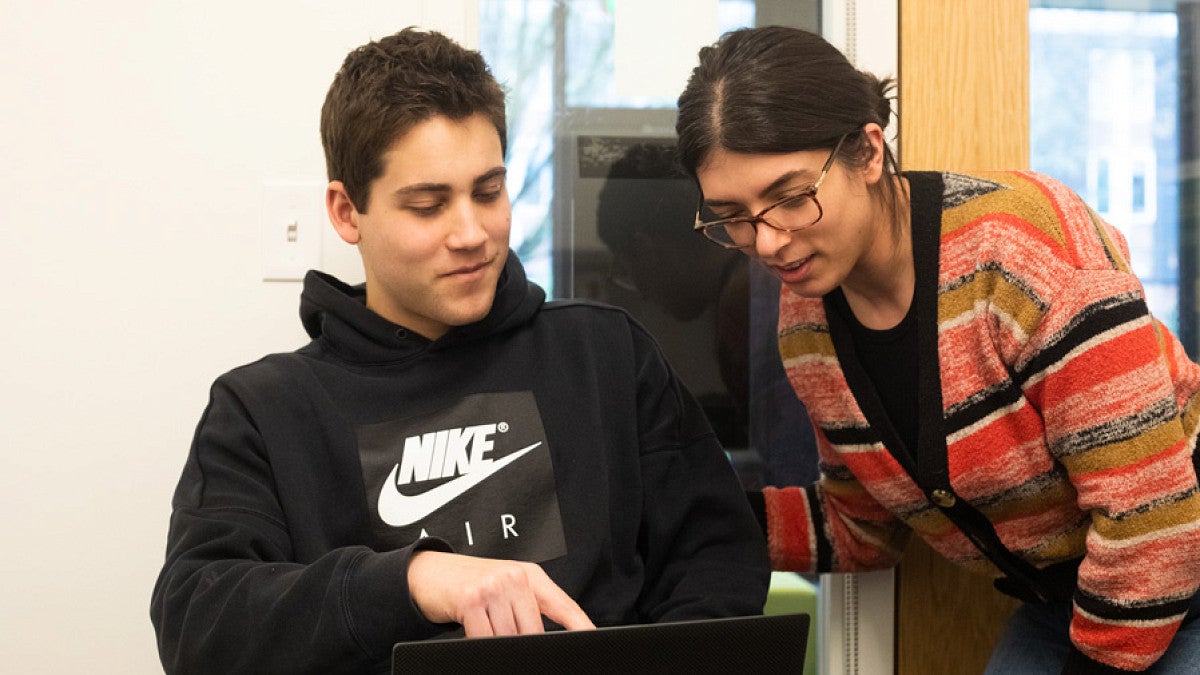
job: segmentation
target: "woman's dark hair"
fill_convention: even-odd
[[[715,149],[752,154],[777,154],[816,149],[832,149],[843,135],[848,135],[837,161],[848,168],[861,168],[871,159],[871,148],[861,127],[872,122],[885,129],[892,113],[890,99],[896,83],[856,69],[844,55],[820,36],[801,29],[778,26],[767,26],[726,32],[716,44],[700,49],[699,61],[678,101],[677,131],[679,160],[683,170],[695,179],[698,169]],[[881,180],[875,187],[875,195],[892,215],[897,228],[897,190],[892,180]],[[897,173],[895,158],[884,143],[884,175]]]

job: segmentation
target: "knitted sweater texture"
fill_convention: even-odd
[[[1071,631],[1073,645],[1091,659],[1125,670],[1144,670],[1165,651],[1200,583],[1200,503],[1192,457],[1200,414],[1200,366],[1190,361],[1175,337],[1147,311],[1141,284],[1130,270],[1125,240],[1063,184],[1030,171],[972,175],[911,173],[918,349],[919,447],[904,449],[856,359],[849,338],[820,298],[803,298],[783,289],[780,308],[780,352],[791,382],[815,424],[822,476],[813,487],[765,490],[770,545],[774,568],[802,571],[865,571],[894,565],[913,531],[950,561],[995,578],[1000,572],[946,515],[945,505],[963,499],[985,516],[1006,548],[1037,568],[1081,557]]]

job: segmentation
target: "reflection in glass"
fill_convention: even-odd
[[[714,246],[692,231],[698,194],[694,182],[676,173],[673,164],[675,97],[637,98],[618,96],[615,92],[613,2],[602,0],[479,0],[479,48],[508,94],[508,170],[513,212],[512,248],[524,262],[529,276],[555,298],[590,298],[623,307],[656,338],[679,377],[700,402],[748,490],[766,485],[803,485],[815,480],[818,464],[811,426],[782,369],[776,339],[779,283],[771,273],[749,265],[744,255]],[[761,21],[816,28],[818,0],[722,0],[717,7],[720,32]],[[769,611],[815,611],[815,587],[798,576],[778,572],[768,607]],[[815,672],[815,634],[810,637],[808,673]]]
[[[512,247],[525,263],[530,276],[553,297],[588,297],[625,307],[655,335],[685,384],[699,397],[727,449],[752,451],[745,478],[747,486],[803,484],[815,478],[817,463],[810,422],[783,375],[775,343],[778,283],[771,275],[750,271],[743,256],[713,247],[692,231],[697,194],[690,180],[663,169],[622,175],[638,159],[626,156],[630,151],[654,154],[657,166],[674,139],[674,98],[624,98],[614,92],[614,6],[600,0],[479,0],[480,49],[508,93],[509,187],[513,205]],[[717,7],[720,32],[766,21],[815,28],[818,3],[781,0],[722,0]]]
[[[626,307],[657,336],[674,337],[663,349],[678,352],[673,360],[689,388],[700,400],[726,449],[747,448],[748,324],[747,258],[712,245],[692,231],[691,224],[699,193],[694,182],[675,170],[673,139],[602,138],[581,139],[581,175],[600,178],[594,217],[597,235],[610,251],[614,269],[626,283],[596,287],[595,298]],[[751,472],[743,480],[761,485],[761,477]],[[589,154],[588,150],[618,148],[616,157],[604,151]],[[687,345],[687,355],[677,345]]]

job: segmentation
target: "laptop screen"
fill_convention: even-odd
[[[436,673],[531,673],[618,673],[625,675],[676,673],[754,673],[758,675],[803,674],[810,618],[808,614],[786,614],[782,615],[739,617],[625,626],[502,637],[442,639],[398,643],[393,647],[392,675],[422,675]]]

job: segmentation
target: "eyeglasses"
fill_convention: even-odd
[[[752,247],[756,241],[758,224],[762,223],[778,231],[793,232],[807,228],[817,223],[823,215],[823,210],[817,199],[817,191],[830,169],[847,135],[841,136],[813,184],[797,192],[786,196],[754,215],[720,218],[701,202],[697,211],[694,229],[700,232],[710,240],[724,247],[742,249]],[[787,225],[772,223],[764,217],[775,208],[786,214]],[[782,215],[775,219],[782,220]]]

